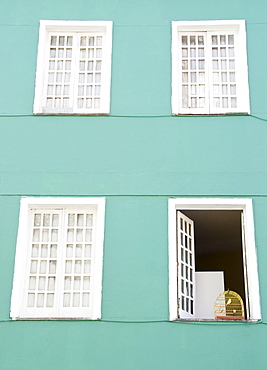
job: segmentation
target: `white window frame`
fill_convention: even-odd
[[[112,37],[112,33],[113,21],[68,21],[46,20],[41,20],[40,22],[37,63],[35,86],[35,94],[33,110],[33,114],[65,114],[72,115],[76,114],[80,115],[84,114],[88,115],[93,114],[110,114],[110,96],[111,74]],[[103,34],[104,38],[103,55],[102,54],[103,65],[101,73],[101,92],[100,107],[98,108],[78,109],[76,104],[67,109],[61,108],[56,108],[50,111],[46,111],[43,107],[47,95],[45,89],[46,68],[48,59],[49,43],[49,32],[63,33],[67,34],[68,32],[75,33],[85,33],[93,36],[95,32]],[[74,94],[74,100],[78,97]]]
[[[253,207],[251,199],[243,198],[245,199],[238,198],[234,199],[224,198],[175,198],[169,199],[168,206],[168,230],[169,252],[169,317],[171,321],[178,320],[177,309],[177,264],[176,247],[177,243],[176,238],[176,210],[238,210],[243,212],[243,245],[242,249],[245,256],[246,264],[246,269],[245,274],[247,277],[245,285],[247,304],[247,310],[249,314],[247,320],[256,321],[261,320],[260,300],[258,274],[256,250],[254,230]]]
[[[21,201],[17,241],[11,304],[10,316],[13,320],[22,319],[76,319],[99,320],[101,316],[102,282],[103,256],[104,230],[105,206],[105,198],[72,198],[42,197],[38,198],[32,197],[22,197]],[[92,211],[96,214],[95,219],[95,232],[94,255],[92,262],[93,283],[90,301],[91,301],[90,307],[87,309],[82,308],[82,317],[79,308],[72,307],[69,311],[71,314],[67,316],[55,316],[51,317],[50,314],[44,315],[38,313],[38,308],[30,309],[26,307],[26,301],[25,296],[27,292],[28,282],[28,274],[26,270],[27,263],[30,258],[30,254],[29,241],[32,230],[30,223],[30,217],[32,209],[48,209],[59,210],[63,209],[86,210]]]
[[[245,20],[217,20],[215,21],[173,21],[172,24],[172,114],[176,115],[180,114],[191,115],[205,114],[209,115],[214,114],[250,114],[249,90],[248,77],[247,53],[246,42],[246,31]],[[179,32],[210,32],[233,32],[237,35],[236,52],[236,56],[237,90],[237,96],[238,100],[237,104],[237,108],[210,108],[210,97],[204,108],[182,108],[182,82],[181,80],[178,66],[181,62],[181,56],[178,49],[179,41]],[[210,82],[206,80],[206,82],[211,86]],[[210,60],[209,56],[205,56]],[[211,72],[208,74],[210,76]]]

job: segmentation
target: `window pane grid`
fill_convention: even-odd
[[[91,262],[93,236],[94,221],[93,214],[84,212],[68,212],[67,217],[66,240],[64,262],[64,276],[63,299],[63,307],[90,307]]]
[[[60,224],[60,213],[57,213],[49,211],[37,211],[33,213],[33,220],[30,249],[30,260],[28,280],[27,301],[27,307],[34,307],[41,308],[46,307],[51,309],[54,305],[54,297],[55,291],[58,260],[58,239]]]
[[[239,39],[239,32],[225,26],[220,29],[219,25],[217,31],[203,30],[201,26],[195,31],[178,30],[177,39],[174,35],[174,40],[178,47],[174,54],[173,74],[177,79],[173,87],[173,93],[172,104],[177,107],[177,113],[194,114],[210,114],[234,112],[241,111],[247,102],[245,99],[241,99],[239,95],[246,94],[245,88],[247,84],[245,66],[245,58],[241,60],[238,56],[244,50],[239,48],[238,42],[243,43]],[[243,81],[241,78],[242,72],[244,76]],[[178,101],[174,100],[176,95]],[[241,87],[244,86],[244,93]]]
[[[236,74],[235,44],[235,35],[230,33],[218,34],[211,33],[210,38],[212,53],[211,51],[212,59],[211,63],[212,75],[211,104],[214,109],[223,108],[227,109],[232,108],[237,108],[237,97]]]
[[[101,91],[102,67],[103,61],[102,62],[103,46],[103,36],[95,34],[93,35],[79,35],[79,61],[78,59],[79,68],[78,66],[77,105],[78,109],[87,109],[98,108],[100,107]]]
[[[71,95],[72,73],[74,61],[73,58],[73,47],[74,39],[73,35],[68,35],[50,34],[48,68],[46,95],[46,108],[69,108],[71,104]]]
[[[204,33],[197,33],[193,34],[189,33],[180,33],[180,38],[182,62],[182,108],[204,108],[206,101],[206,38]]]
[[[194,314],[194,286],[193,288],[194,280],[194,266],[193,243],[193,225],[188,221],[189,220],[178,211],[177,228],[178,247],[177,251],[178,255],[179,271],[179,285],[178,292],[179,290],[180,307],[183,311],[187,312],[190,316]]]

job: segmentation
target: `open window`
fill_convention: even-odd
[[[243,300],[246,320],[259,320],[261,316],[260,311],[259,291],[254,233],[252,202],[250,199],[169,199],[169,267],[170,279],[169,283],[170,293],[170,320],[182,319],[215,320],[214,304],[219,294],[228,289],[237,292]]]

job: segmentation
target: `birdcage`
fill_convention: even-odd
[[[227,290],[218,295],[214,305],[214,312],[216,320],[245,320],[244,310],[244,306],[243,301],[239,294],[233,291]]]

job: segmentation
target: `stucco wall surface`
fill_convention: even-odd
[[[168,232],[167,203],[169,197],[248,197],[253,199],[255,230],[261,297],[262,321],[267,323],[266,263],[267,175],[267,153],[266,146],[267,124],[266,88],[267,32],[267,4],[265,0],[188,1],[176,0],[86,0],[66,1],[2,0],[0,4],[0,81],[0,370],[91,369],[95,370],[204,369],[267,369],[266,351],[267,327],[262,323],[168,323]],[[105,196],[106,200],[102,313],[102,322],[79,321],[9,321],[9,314],[20,200],[20,196]],[[171,117],[171,20],[214,20],[218,19],[246,19],[251,116]],[[110,116],[32,116],[39,23],[39,19],[56,20],[113,20],[113,42]]]

